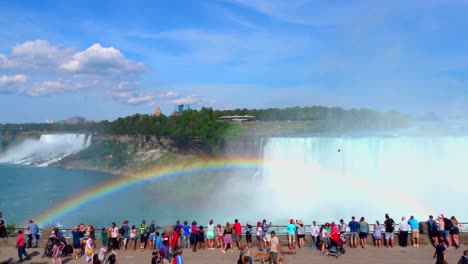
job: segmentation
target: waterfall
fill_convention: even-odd
[[[91,145],[92,137],[91,135],[83,134],[75,134],[70,133],[66,134],[42,134],[39,139],[27,139],[17,144],[14,144],[2,152],[0,154],[0,163],[12,163],[26,165],[43,166],[47,166],[52,163],[58,161],[67,156],[75,154]]]
[[[415,215],[421,220],[426,219],[429,213],[436,214],[443,213],[467,219],[468,215],[462,204],[468,199],[464,184],[468,169],[468,136],[446,137],[403,137],[281,137],[268,139],[263,150],[264,166],[261,185],[270,204],[275,205],[275,209],[270,211],[285,218],[292,217],[303,217],[307,219],[325,220],[365,216],[371,223],[377,219],[382,220],[385,213],[391,213],[396,220],[403,216]]]

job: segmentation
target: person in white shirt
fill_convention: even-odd
[[[408,236],[409,226],[407,221],[405,217],[404,216],[401,218],[401,222],[399,224],[399,243],[401,247],[406,247],[408,242]]]
[[[318,242],[317,238],[319,234],[319,228],[316,223],[316,221],[313,221],[311,227],[310,234],[311,232],[311,248],[316,248]]]

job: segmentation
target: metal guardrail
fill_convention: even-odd
[[[273,225],[269,228],[269,232],[274,231],[278,235],[287,235],[286,225]],[[64,228],[60,228],[66,238],[71,238],[72,234],[71,233],[72,229]],[[460,231],[462,233],[468,232],[468,223],[459,223],[462,227]],[[96,227],[95,232],[95,236],[98,240],[101,236],[101,228],[97,229]],[[310,229],[311,225],[304,225],[306,229],[305,230],[305,234],[308,235],[310,234]],[[39,233],[42,238],[44,238],[44,235],[48,238],[51,234],[43,234],[43,228],[41,228]],[[374,233],[373,224],[369,224],[370,232],[371,234]],[[15,228],[15,234],[19,230],[24,230],[27,228]],[[252,234],[255,235],[256,231],[254,225],[252,228]],[[159,233],[163,233],[163,228],[156,228]],[[397,223],[394,232],[398,234],[398,225]],[[348,226],[346,234],[349,234],[349,228]],[[382,227],[382,233],[386,232]],[[205,229],[208,228],[204,226]],[[411,229],[409,231],[411,234]],[[320,228],[320,225],[317,226]],[[244,233],[245,235],[245,230]]]

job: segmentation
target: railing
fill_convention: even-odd
[[[285,225],[273,225],[269,228],[269,232],[274,231],[278,235],[286,235],[287,233]],[[60,228],[66,238],[71,238],[72,234],[71,233],[72,229],[64,228]],[[465,223],[460,223],[462,227],[459,232],[463,233],[468,232],[468,223],[464,222]],[[95,230],[95,237],[100,239],[101,235],[101,228]],[[43,238],[48,237],[52,234],[43,234],[44,229],[40,229],[39,235]],[[304,225],[305,229],[305,234],[308,235],[310,234],[310,225]],[[371,235],[374,231],[373,224],[369,224],[370,231]],[[254,226],[252,226],[252,235],[256,235],[256,230]],[[164,228],[157,228],[157,230],[161,235]],[[25,230],[25,228],[15,228],[16,234],[18,230]],[[396,224],[395,233],[398,233],[398,224]],[[346,233],[349,234],[349,226]],[[382,227],[382,232],[386,232],[385,231]],[[245,234],[245,229],[243,229],[243,233]],[[318,225],[319,229],[321,227]],[[411,229],[409,231],[411,234]],[[204,227],[205,229],[208,227]]]

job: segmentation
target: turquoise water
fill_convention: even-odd
[[[212,218],[218,223],[232,222],[234,218],[254,222],[266,218],[276,224],[286,223],[291,218],[302,219],[309,224],[311,220],[326,221],[348,218],[352,215],[364,216],[371,221],[382,218],[385,213],[389,213],[395,218],[412,215],[421,220],[427,218],[428,214],[454,216],[463,221],[468,220],[468,214],[464,206],[468,198],[465,185],[468,172],[468,136],[464,133],[456,136],[434,135],[406,136],[396,135],[355,137],[349,136],[321,137],[314,136],[294,137],[277,137],[261,139],[259,150],[264,161],[262,170],[235,168],[223,168],[155,178],[151,180],[142,180],[132,186],[107,193],[53,217],[46,224],[54,225],[58,222],[67,228],[80,223],[90,223],[98,227],[107,226],[112,222],[120,223],[125,219],[138,226],[142,219],[149,221],[153,219],[161,225],[170,224],[178,220],[196,221],[204,225]],[[119,177],[103,173],[55,168],[12,165],[0,165],[0,209],[8,221],[22,227],[30,219],[35,220],[46,211],[58,206],[68,199],[114,180]],[[56,141],[64,140],[60,136]],[[63,146],[55,142],[55,146]]]
[[[90,223],[97,227],[108,226],[112,222],[120,223],[124,220],[130,220],[131,224],[139,225],[142,219],[149,221],[153,219],[161,225],[175,223],[176,220],[196,220],[201,223],[207,223],[211,217],[221,222],[232,221],[235,214],[241,214],[247,206],[237,207],[226,207],[226,201],[217,198],[221,196],[226,199],[235,200],[217,192],[226,180],[221,177],[238,177],[234,171],[227,170],[222,172],[189,173],[168,178],[157,179],[150,181],[144,180],[135,185],[98,197],[49,220],[48,225],[55,225],[59,223],[65,227],[69,227],[81,223]],[[116,179],[118,176],[89,171],[46,167],[36,167],[12,165],[0,165],[0,195],[0,209],[8,222],[20,227],[26,225],[26,221],[30,219],[34,220],[48,209],[58,206],[66,200],[88,190]],[[241,175],[252,175],[252,171],[240,171]],[[244,195],[243,199],[252,199]]]

